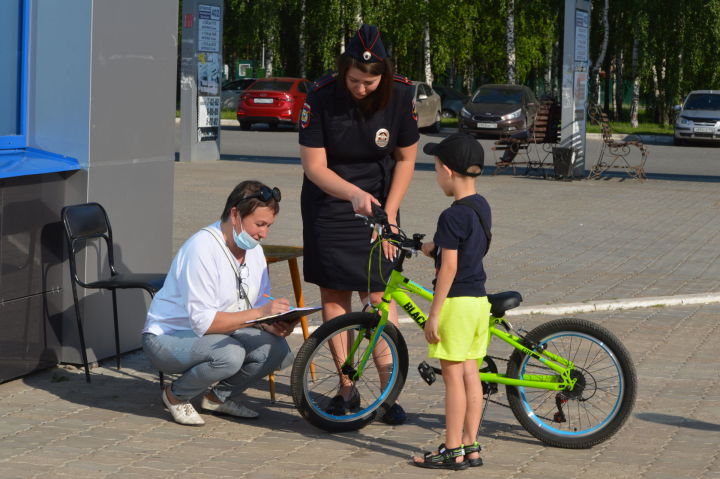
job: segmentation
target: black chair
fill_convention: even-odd
[[[103,207],[97,203],[87,203],[63,207],[61,214],[68,244],[68,252],[74,305],[79,334],[81,352],[85,370],[86,382],[90,382],[89,368],[76,285],[91,289],[107,289],[112,291],[116,354],[116,367],[120,370],[120,350],[116,290],[140,288],[148,292],[152,297],[163,285],[166,274],[142,274],[120,273],[116,270],[114,263],[113,238],[108,217]],[[85,282],[78,277],[76,263],[76,254],[83,249],[87,241],[100,238],[104,239],[107,247],[107,256],[111,277],[90,282]]]

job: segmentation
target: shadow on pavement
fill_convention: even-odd
[[[657,413],[637,413],[636,417],[642,420],[654,423],[699,430],[705,431],[720,432],[720,424],[715,424],[679,416]]]

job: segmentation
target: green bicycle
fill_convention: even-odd
[[[633,409],[636,395],[636,373],[629,353],[617,337],[605,328],[586,320],[572,318],[552,320],[524,334],[515,330],[504,317],[506,311],[519,305],[523,299],[518,292],[505,292],[487,296],[492,306],[489,321],[490,339],[496,337],[513,347],[505,374],[499,373],[494,360],[486,356],[479,369],[487,406],[489,396],[497,391],[497,384],[505,384],[509,406],[520,424],[532,435],[548,445],[567,448],[589,448],[608,439],[621,428]],[[315,426],[330,432],[357,430],[365,426],[394,403],[403,388],[408,370],[408,350],[401,332],[388,320],[389,303],[392,299],[422,328],[427,316],[410,297],[411,293],[431,302],[433,293],[402,274],[404,260],[419,252],[424,235],[415,234],[409,239],[397,226],[394,234],[381,210],[365,221],[371,227],[380,226],[379,240],[391,241],[401,250],[387,283],[382,302],[369,311],[349,313],[324,323],[305,342],[297,354],[291,373],[291,388],[294,404],[302,416]],[[330,401],[337,393],[340,373],[352,381],[359,392],[347,414],[337,415],[327,412]],[[439,371],[423,362],[418,368],[423,379],[430,385]]]

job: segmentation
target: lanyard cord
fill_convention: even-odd
[[[218,238],[216,232],[208,228],[201,228],[205,231],[209,232],[219,245],[220,245],[221,249],[230,263],[236,277],[238,300],[245,300],[246,310],[252,309],[249,300],[248,294],[243,287],[244,283],[242,281],[240,269],[243,267],[248,268],[244,262],[238,269],[237,261],[232,258],[227,246]]]

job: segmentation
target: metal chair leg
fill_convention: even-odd
[[[74,303],[74,307],[76,315],[76,320],[77,324],[80,343],[80,349],[85,371],[86,382],[89,383],[91,382],[85,342],[84,338],[84,334],[81,317],[76,287],[74,281],[72,284],[72,288]]]
[[[116,289],[112,289],[113,314],[114,324],[115,339],[116,357],[116,366],[119,371],[120,368],[120,355],[119,334],[119,330],[117,308],[117,300]]]

